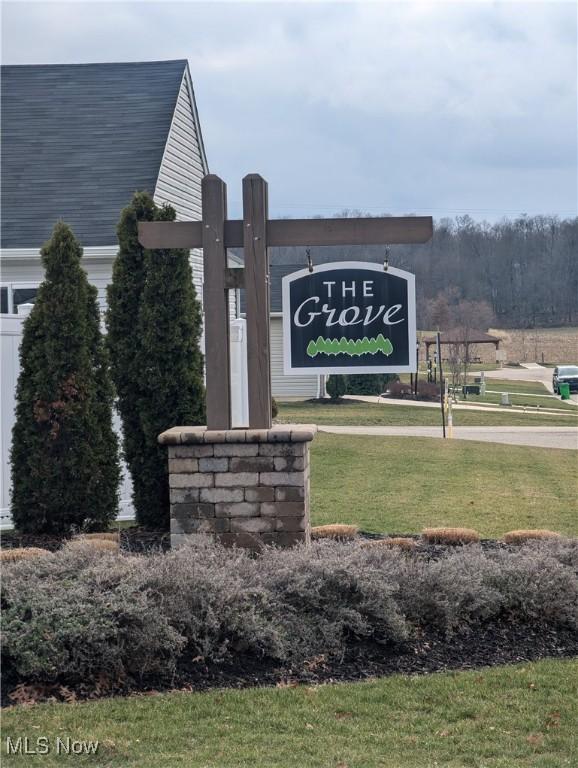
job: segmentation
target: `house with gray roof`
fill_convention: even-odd
[[[43,276],[39,252],[59,218],[71,226],[84,248],[83,265],[91,282],[98,288],[99,300],[104,306],[106,285],[110,282],[114,257],[118,249],[116,231],[119,214],[136,190],[148,190],[156,202],[173,204],[179,220],[201,219],[201,181],[208,168],[190,73],[187,60],[168,61],[58,65],[7,65],[1,67],[1,209],[0,254],[1,259],[0,312],[9,314],[17,312],[18,305],[32,300]],[[194,280],[200,294],[202,283],[202,259],[200,251],[191,251]]]
[[[104,309],[113,264],[118,248],[116,226],[121,212],[136,190],[148,190],[158,204],[171,203],[180,220],[201,220],[201,181],[208,169],[192,83],[187,60],[174,61],[64,65],[1,66],[1,111],[0,346],[2,372],[0,391],[2,426],[0,433],[0,527],[10,526],[10,469],[8,457],[14,413],[14,395],[18,372],[18,351],[24,317],[17,312],[20,305],[32,302],[45,275],[39,252],[58,219],[70,224],[84,249],[82,263],[91,283],[97,287],[100,304]],[[132,518],[130,481],[125,474],[120,490],[121,518]],[[202,298],[203,264],[200,250],[193,250],[190,256],[197,293]]]

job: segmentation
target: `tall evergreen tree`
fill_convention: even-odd
[[[149,526],[166,528],[169,523],[169,495],[166,466],[166,449],[158,444],[158,434],[176,424],[199,425],[205,423],[205,398],[203,378],[203,357],[199,347],[202,330],[202,313],[193,282],[188,250],[180,249],[148,251],[146,255],[146,278],[139,315],[138,333],[142,358],[139,368],[144,393],[140,401],[139,410],[144,437],[145,456],[142,477],[138,485],[142,498],[135,498],[139,522]],[[156,217],[158,221],[173,221],[176,215],[173,207],[165,206],[158,210]]]
[[[116,441],[111,425],[111,387],[102,350],[95,290],[89,286],[86,274],[80,265],[82,250],[68,226],[59,222],[41,253],[46,272],[33,309],[26,321],[20,351],[21,366],[16,395],[16,420],[12,437],[12,515],[16,527],[23,532],[65,534],[76,528],[92,529],[105,526],[117,515],[119,470]]]
[[[175,220],[175,210],[169,206],[158,209],[147,193],[136,193],[130,205],[122,212],[118,230],[120,248],[113,270],[113,282],[109,288],[108,337],[113,374],[118,394],[118,405],[123,425],[125,458],[133,481],[133,499],[138,522],[152,528],[167,528],[169,521],[169,496],[166,467],[166,451],[158,445],[158,434],[177,423],[204,424],[203,358],[199,346],[202,329],[202,314],[193,283],[188,250],[145,251],[138,242],[137,231],[138,221]]]
[[[139,407],[143,392],[140,373],[140,348],[136,328],[145,280],[145,250],[138,241],[138,221],[153,221],[157,208],[148,192],[136,192],[130,204],[122,210],[117,230],[119,250],[113,265],[112,281],[107,290],[108,309],[106,314],[107,332],[107,346],[110,358],[111,371],[117,395],[117,406],[121,419],[123,431],[123,448],[124,458],[132,478],[134,497],[139,495],[139,479],[144,476],[143,461],[143,447],[144,438],[139,411]]]
[[[99,457],[98,465],[94,467],[91,476],[90,491],[99,501],[101,512],[96,518],[85,517],[84,528],[88,530],[100,530],[115,519],[118,511],[119,489],[121,478],[118,437],[113,427],[114,389],[111,377],[109,356],[100,327],[100,313],[97,298],[97,290],[94,286],[88,285],[88,328],[90,349],[95,383],[95,400],[93,408],[93,418],[94,424],[91,441],[93,449]]]

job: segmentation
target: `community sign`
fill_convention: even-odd
[[[381,264],[362,262],[335,262],[315,266],[313,270],[304,269],[285,276],[282,281],[284,362],[284,374],[326,374],[416,372],[416,333],[415,278],[413,274],[396,268],[385,269]]]

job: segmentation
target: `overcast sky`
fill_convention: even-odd
[[[432,214],[437,218],[469,213],[477,219],[540,213],[575,216],[578,208],[577,179],[577,6],[575,2],[455,2],[310,3],[76,2],[3,2],[2,55],[3,63],[61,63],[127,61],[185,58],[189,60],[210,169],[228,182],[231,216],[240,213],[240,180],[247,172],[259,172],[268,180],[271,215],[309,216],[353,208],[371,212]]]

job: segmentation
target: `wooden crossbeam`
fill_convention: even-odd
[[[426,243],[433,235],[432,217],[398,217],[331,219],[307,219],[271,220],[267,221],[267,243],[268,247],[335,245],[384,245]],[[140,222],[139,227],[139,240],[145,248],[202,248],[203,222]],[[224,242],[226,248],[240,248],[244,246],[243,220],[226,220],[224,228]]]

